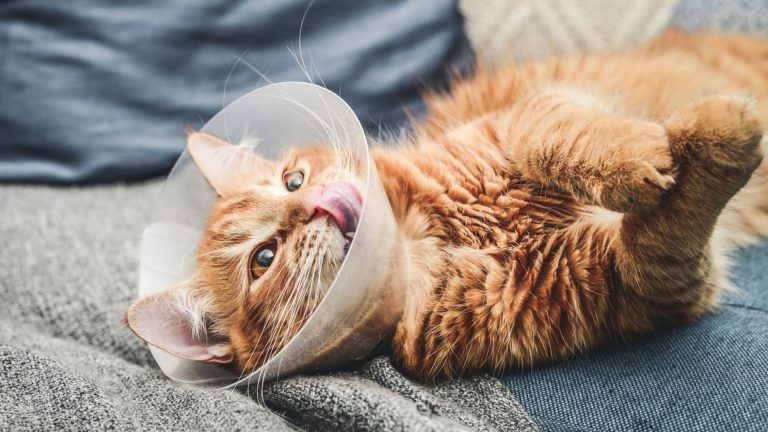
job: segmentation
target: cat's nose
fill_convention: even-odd
[[[281,229],[291,230],[298,226],[309,222],[315,215],[317,211],[314,204],[319,198],[322,192],[323,186],[310,186],[308,187],[303,187],[298,191],[289,194],[283,203],[283,209],[278,223]]]
[[[307,220],[311,219],[317,211],[316,204],[320,197],[324,188],[324,185],[314,185],[305,188],[302,192],[301,202],[307,216]]]

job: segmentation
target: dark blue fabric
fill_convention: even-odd
[[[507,375],[505,382],[544,431],[567,431],[576,430],[599,431],[768,431],[768,282],[765,264],[768,260],[768,241],[762,245],[737,253],[733,279],[741,292],[724,294],[724,306],[691,325],[663,330],[624,346],[607,348],[580,356],[568,362],[527,372]]]
[[[301,18],[308,6],[309,0],[252,1],[166,0],[99,1],[95,0],[5,0],[0,3],[0,182],[84,183],[142,179],[166,173],[182,149],[184,126],[199,127],[222,106],[225,82],[236,63],[227,86],[226,103],[264,83],[258,75],[237,60],[239,56],[275,81],[307,80],[287,48],[297,48]],[[451,67],[465,68],[472,56],[454,0],[319,0],[311,7],[303,27],[302,46],[307,66],[318,71],[328,88],[338,92],[352,105],[369,131],[376,134],[380,128],[397,130],[404,122],[403,106],[419,111],[418,92],[424,83],[439,84]]]

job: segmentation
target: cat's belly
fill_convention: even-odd
[[[455,376],[464,370],[492,369],[499,370],[561,357],[578,349],[582,341],[572,335],[588,332],[598,339],[603,332],[602,322],[594,317],[606,315],[608,300],[606,295],[611,269],[605,267],[604,250],[608,240],[596,223],[581,224],[585,209],[567,195],[526,181],[510,172],[492,133],[475,124],[474,132],[459,128],[439,143],[427,143],[412,151],[379,151],[375,160],[407,246],[409,266],[405,309],[393,341],[393,359],[407,371],[423,378],[439,375]],[[589,291],[591,286],[601,287],[602,291]]]
[[[495,191],[491,194],[468,195],[466,189],[457,187],[438,197],[431,203],[423,203],[403,220],[412,262],[406,310],[397,331],[394,346],[395,359],[407,370],[421,377],[438,375],[455,376],[465,370],[488,369],[499,370],[562,357],[575,350],[573,334],[581,333],[586,325],[594,335],[601,335],[600,322],[592,317],[604,315],[609,303],[604,293],[581,289],[590,286],[606,287],[612,277],[603,253],[609,241],[595,223],[581,224],[585,209],[564,195],[512,180],[499,187],[482,187],[482,191]],[[431,229],[408,231],[409,226],[424,226],[431,223]]]

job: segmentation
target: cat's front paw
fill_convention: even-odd
[[[660,125],[646,123],[642,125],[633,125],[631,132],[625,136],[626,140],[621,151],[616,153],[605,169],[599,197],[601,205],[608,209],[624,213],[641,210],[657,206],[675,184],[675,167],[666,132]]]
[[[663,174],[651,163],[641,160],[626,160],[616,163],[611,177],[606,179],[601,196],[601,205],[608,209],[624,213],[633,211],[637,211],[656,206],[660,203],[664,195],[669,192],[675,183],[674,176],[667,174]]]

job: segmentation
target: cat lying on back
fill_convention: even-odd
[[[665,325],[691,322],[716,306],[719,291],[727,285],[726,252],[768,234],[768,168],[762,164],[762,118],[768,115],[768,42],[735,36],[667,34],[627,54],[558,59],[505,66],[493,71],[481,69],[471,78],[454,83],[451,94],[428,97],[429,116],[402,145],[375,149],[374,159],[407,246],[409,267],[406,304],[390,342],[392,359],[406,372],[423,379],[478,370],[499,371],[558,360],[602,344],[634,337]],[[287,343],[321,301],[343,259],[360,213],[362,184],[353,163],[340,164],[330,147],[296,149],[280,162],[267,161],[209,135],[194,133],[187,138],[190,152],[219,196],[198,254],[198,275],[187,283],[137,301],[126,317],[131,328],[148,342],[181,357],[229,365],[245,373],[258,367]],[[171,337],[156,330],[160,321],[182,323]]]

